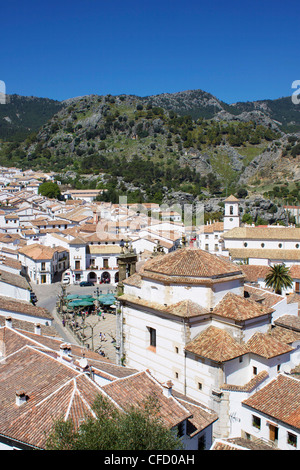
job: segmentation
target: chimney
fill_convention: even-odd
[[[28,397],[23,390],[19,390],[21,391],[16,391],[16,404],[17,406],[21,406],[23,404],[27,402]]]
[[[172,396],[172,390],[173,384],[170,380],[167,382],[162,384],[163,388],[163,392],[164,396],[166,396],[168,398]]]
[[[40,335],[41,335],[41,325],[39,324],[35,324],[35,334]]]
[[[71,345],[66,343],[62,343],[60,346],[60,356],[63,357],[68,357],[71,353]]]
[[[11,317],[7,317],[5,320],[5,326],[9,328],[12,328],[12,319]]]

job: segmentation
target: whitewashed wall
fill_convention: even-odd
[[[287,425],[279,421],[274,420],[268,416],[258,412],[243,405],[241,409],[242,430],[255,438],[262,439],[268,441],[270,436],[269,432],[269,428],[268,421],[278,425],[278,440],[277,447],[282,450],[300,450],[300,434],[298,430]],[[289,444],[288,444],[287,440],[288,432],[294,433],[297,437],[297,446],[296,448]],[[252,414],[261,418],[261,428],[259,429],[252,425]]]
[[[124,328],[126,340],[125,344],[126,366],[140,370],[149,369],[152,374],[159,380],[164,382],[171,379],[176,389],[183,392],[184,361],[183,343],[184,331],[183,323],[175,321],[170,322],[168,319],[148,313],[144,311],[126,306],[124,309],[124,315],[125,323]],[[156,329],[156,353],[150,347],[150,340],[149,327]],[[178,349],[178,354],[176,351],[176,346]],[[175,377],[177,372],[178,378]]]

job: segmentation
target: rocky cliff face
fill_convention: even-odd
[[[17,148],[9,148],[3,154],[6,162],[25,167],[38,167],[50,171],[76,171],[80,173],[108,172],[121,160],[131,161],[135,158],[151,163],[166,175],[161,184],[161,172],[155,183],[165,185],[167,177],[178,168],[195,170],[201,177],[213,174],[218,177],[224,190],[234,183],[235,187],[250,185],[255,181],[297,181],[300,177],[300,153],[294,152],[300,141],[300,134],[283,132],[289,126],[300,126],[300,106],[293,105],[290,98],[286,98],[228,105],[210,94],[201,90],[189,90],[183,92],[142,97],[132,95],[106,96],[91,95],[72,98],[61,103],[25,98],[27,112],[43,102],[52,116],[48,119],[37,117],[41,124],[35,139],[27,139]],[[189,200],[188,187],[175,188],[171,183],[168,187],[181,194]],[[255,134],[260,127],[270,132],[258,137],[258,144]],[[3,116],[4,122],[13,126],[12,117]],[[195,120],[185,119],[186,115],[191,115]],[[121,177],[120,173],[114,171],[114,176]],[[189,182],[189,175],[183,182]],[[237,137],[235,142],[232,136]]]

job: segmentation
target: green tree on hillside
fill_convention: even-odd
[[[44,182],[39,186],[38,191],[39,194],[48,198],[55,199],[59,199],[61,195],[60,189],[57,183],[49,182]]]

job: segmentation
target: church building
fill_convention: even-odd
[[[283,365],[292,365],[291,360],[292,346],[281,342],[269,333],[272,323],[273,308],[244,296],[244,275],[240,266],[223,257],[212,254],[204,250],[193,248],[182,248],[170,253],[157,255],[147,261],[139,271],[123,281],[124,286],[123,293],[119,298],[124,340],[122,348],[126,366],[140,370],[148,370],[159,380],[172,380],[175,390],[200,402],[217,413],[219,418],[214,427],[215,437],[229,437],[232,432],[231,410],[234,415],[242,400],[246,398],[269,377],[275,377]],[[234,431],[239,433],[238,425],[235,424]]]

